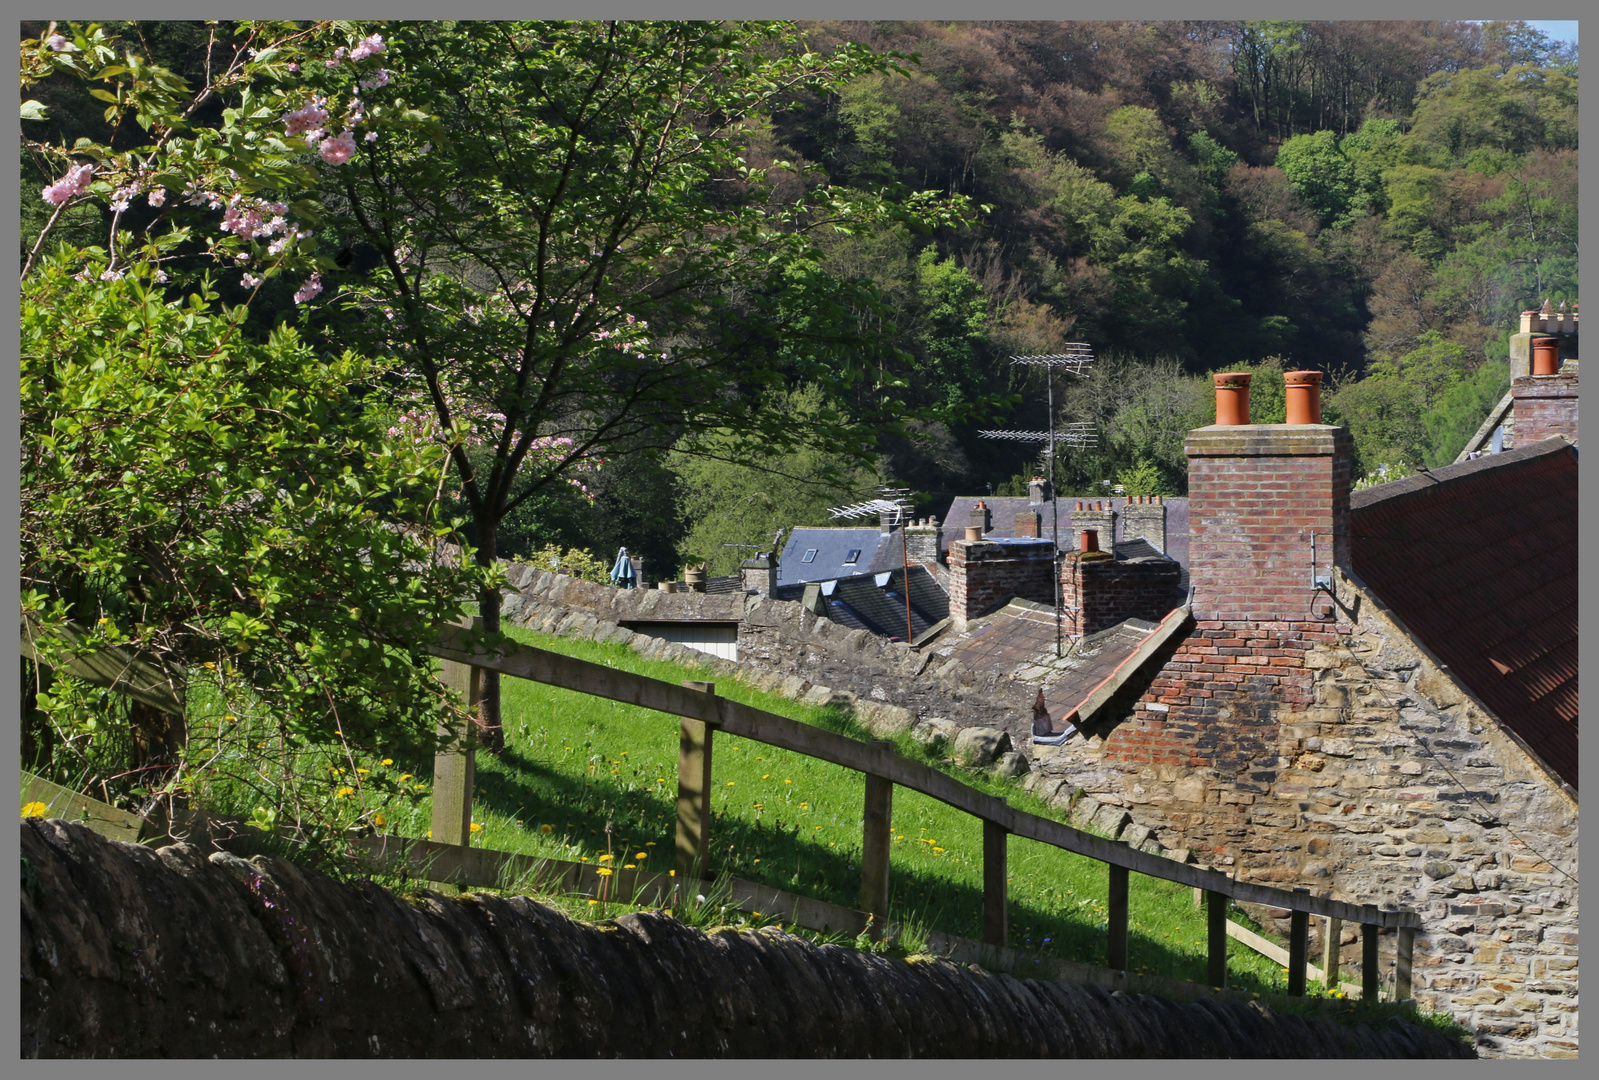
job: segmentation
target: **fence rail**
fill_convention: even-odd
[[[677,685],[514,642],[492,650],[480,644],[475,629],[446,627],[431,652],[446,662],[446,678],[461,685],[478,685],[466,671],[487,671],[639,706],[679,717],[681,736],[677,849],[679,870],[703,865],[709,819],[702,804],[709,794],[714,732],[720,731],[862,772],[869,780],[863,813],[862,908],[882,924],[887,924],[889,807],[895,785],[935,798],[984,822],[984,945],[1006,946],[1006,839],[1013,834],[1107,863],[1109,878],[1107,966],[1124,970],[1128,953],[1128,873],[1135,872],[1202,890],[1209,905],[1210,984],[1225,984],[1226,899],[1286,909],[1290,912],[1289,994],[1305,992],[1309,915],[1363,926],[1362,992],[1367,998],[1378,995],[1377,936],[1382,929],[1396,932],[1394,997],[1409,998],[1412,942],[1420,921],[1415,912],[1358,904],[1237,880],[1220,871],[1184,864],[1011,807],[1004,798],[990,796],[924,764],[899,756],[889,742],[864,742],[718,696],[710,683]],[[437,765],[452,777],[447,784],[470,783],[471,749],[441,756]]]
[[[1106,863],[1109,876],[1107,967],[1125,971],[1128,953],[1128,873],[1133,872],[1190,886],[1202,893],[1208,908],[1209,984],[1226,985],[1227,899],[1290,910],[1289,994],[1304,994],[1309,914],[1321,916],[1332,928],[1346,921],[1362,926],[1362,995],[1378,996],[1378,933],[1386,929],[1396,932],[1394,998],[1409,999],[1413,937],[1421,922],[1414,912],[1350,903],[1233,879],[1220,871],[1191,866],[1016,809],[922,763],[898,756],[891,743],[861,741],[715,695],[713,683],[677,685],[514,642],[488,649],[475,628],[445,627],[430,652],[445,662],[443,676],[474,707],[482,697],[490,674],[511,676],[678,716],[680,729],[677,855],[678,877],[706,869],[714,733],[720,731],[835,764],[865,774],[861,907],[871,932],[879,935],[888,925],[889,839],[893,787],[904,787],[946,803],[983,821],[984,949],[1007,952],[1007,839],[1013,834]],[[508,869],[504,859],[525,859],[469,847],[475,752],[468,740],[442,751],[435,760],[433,840],[426,848],[394,848],[405,861],[425,850],[437,873],[455,867],[445,879],[477,884]],[[104,672],[89,664],[74,665],[73,673],[129,693],[129,657],[119,656]],[[529,858],[525,871],[571,877],[577,886],[583,875]],[[22,653],[32,658],[29,628],[24,622]],[[791,897],[793,908],[823,902]],[[460,853],[441,863],[441,847]]]

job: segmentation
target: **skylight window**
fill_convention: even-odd
[[[853,565],[857,563],[860,557],[862,549],[850,549],[846,557],[843,561],[843,565]]]
[[[801,561],[804,563],[810,563],[814,562],[815,558],[818,553],[818,549],[807,549],[807,550]]]

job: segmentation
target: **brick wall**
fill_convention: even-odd
[[[960,540],[951,545],[948,562],[950,616],[954,626],[963,627],[966,620],[987,614],[1013,597],[1049,604],[1054,604],[1053,567],[1053,543],[1047,540],[977,541]]]
[[[1326,574],[1332,563],[1349,566],[1348,518],[1351,438],[1346,429],[1320,425],[1233,425],[1192,430],[1185,445],[1189,459],[1190,573],[1196,621],[1294,622],[1313,618],[1319,602],[1312,585],[1313,535],[1317,573]]]
[[[1573,372],[1546,376],[1524,376],[1513,380],[1512,393],[1517,445],[1526,446],[1552,435],[1561,435],[1576,443],[1578,436],[1578,378]]]
[[[1164,559],[1084,561],[1079,551],[1064,556],[1061,568],[1062,599],[1070,633],[1077,635],[1093,634],[1129,617],[1158,621],[1181,600],[1178,590],[1181,568],[1175,561]]]
[[[1027,510],[1015,514],[1013,518],[1013,536],[1024,538],[1040,538],[1041,516],[1037,511]]]
[[[1142,537],[1158,550],[1166,552],[1166,509],[1161,496],[1137,496],[1129,498],[1122,509],[1122,536],[1124,540]]]

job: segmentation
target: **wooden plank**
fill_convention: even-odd
[[[1375,1001],[1379,992],[1379,955],[1378,942],[1379,928],[1375,923],[1367,922],[1362,924],[1362,997]]]
[[[435,754],[430,828],[432,840],[437,843],[464,846],[469,844],[475,767],[475,734],[469,721],[461,731],[452,733],[441,724],[440,735],[453,735],[454,741]],[[441,680],[461,695],[474,715],[482,699],[483,680],[470,665],[445,660]]]
[[[1107,966],[1116,970],[1126,970],[1128,966],[1128,935],[1129,871],[1124,867],[1112,864],[1109,868],[1109,878],[1107,927],[1109,938],[1107,948]]]
[[[184,680],[180,672],[164,665],[151,654],[124,645],[99,650],[65,665],[65,672],[90,684],[113,690],[162,712],[179,717],[185,716]],[[23,617],[21,624],[21,656],[39,662],[33,643],[39,636],[39,628]],[[88,633],[79,623],[68,621],[61,634],[65,641],[75,644],[85,639]]]
[[[1290,913],[1288,976],[1288,992],[1290,996],[1304,996],[1306,988],[1308,945],[1308,916],[1304,911],[1295,910]]]
[[[1360,921],[1364,914],[1359,906],[1323,897],[1296,898],[1285,890],[1230,879],[1216,871],[1190,866],[1080,831],[1062,823],[994,804],[988,796],[929,766],[895,755],[884,756],[866,743],[739,703],[602,665],[511,642],[498,655],[471,643],[465,629],[447,626],[430,652],[443,658],[474,663],[501,673],[711,723],[725,732],[885,778],[987,821],[991,820],[1015,834],[1144,874],[1227,894],[1242,902],[1292,908],[1297,901],[1313,914]],[[1379,921],[1383,926],[1420,925],[1415,912],[1380,912]]]
[[[688,880],[698,880],[709,868],[709,833],[712,816],[711,807],[714,727],[692,716],[679,716],[680,738],[678,769],[677,817],[674,865],[678,876]],[[690,681],[684,684],[708,694],[714,693],[714,683]]]
[[[118,809],[109,804],[54,783],[25,770],[20,770],[21,806],[36,802],[45,804],[47,810],[42,816],[48,819],[58,819],[81,824],[110,839],[130,843],[138,843],[145,821],[139,814]]]
[[[1160,623],[1131,654],[1122,660],[1108,676],[1101,680],[1077,706],[1066,714],[1066,720],[1080,728],[1093,719],[1152,656],[1175,635],[1193,623],[1191,609],[1184,605],[1167,614]]]
[[[1323,932],[1323,980],[1326,990],[1337,989],[1340,970],[1340,940],[1343,924],[1340,918],[1324,919]]]
[[[869,773],[865,777],[860,908],[873,916],[872,940],[881,940],[887,926],[890,877],[890,852],[892,836],[892,781]],[[880,741],[873,744],[891,753],[893,743]]]
[[[1412,998],[1412,966],[1415,929],[1410,927],[1399,927],[1397,931],[1394,1000],[1404,1001]]]
[[[1207,977],[1210,984],[1217,988],[1225,988],[1227,976],[1228,899],[1224,894],[1208,890],[1205,894],[1207,902],[1207,958],[1208,962]]]
[[[1001,947],[1008,945],[1008,831],[994,821],[983,821],[983,878],[984,900],[983,942],[989,945]]]

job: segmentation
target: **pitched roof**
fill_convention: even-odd
[[[1578,487],[1577,450],[1556,436],[1528,446],[1448,466],[1351,495],[1352,559],[1356,572],[1437,658],[1569,785],[1578,787]]]
[[[1030,510],[1038,512],[1041,520],[1040,537],[1047,539],[1053,538],[1052,502],[1032,503],[1027,497],[961,496],[953,500],[947,512],[939,543],[940,557],[946,556],[951,543],[963,538],[965,525],[976,502],[983,501],[989,507],[991,530],[984,536],[990,540],[1015,536],[1015,514]],[[1189,507],[1187,497],[1166,497],[1163,502],[1167,509],[1166,526],[1167,555],[1179,563],[1182,569],[1180,585],[1185,590],[1188,585],[1189,538]],[[1072,510],[1079,497],[1062,495],[1059,500],[1060,514],[1060,548],[1069,551],[1076,546],[1072,533]],[[1115,540],[1119,547],[1123,544],[1123,513],[1128,502],[1126,498],[1101,498],[1094,501],[1109,502],[1117,511]],[[1135,551],[1131,548],[1117,551],[1121,555],[1148,554],[1140,547]]]
[[[882,533],[874,527],[797,527],[792,530],[780,555],[778,569],[778,586],[785,586],[814,581],[830,580],[876,571],[884,571],[902,564],[897,533]],[[854,563],[845,561],[853,551],[859,553]],[[816,552],[809,562],[803,560],[812,549]]]

